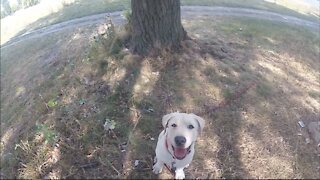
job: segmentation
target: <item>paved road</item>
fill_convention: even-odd
[[[270,20],[275,21],[297,25],[307,27],[315,30],[320,32],[320,21],[316,22],[312,22],[294,17],[271,12],[267,11],[251,9],[240,8],[220,7],[198,6],[182,6],[182,18],[185,19],[202,16],[226,16],[247,17]],[[84,26],[97,24],[105,22],[107,16],[111,16],[110,17],[115,25],[125,23],[125,19],[123,15],[123,11],[117,11],[117,12],[98,14],[75,19],[41,28],[21,35],[13,38],[8,42],[1,46],[1,48],[9,47],[14,44],[27,39],[39,37],[43,36],[47,34],[63,30],[70,28],[80,27]]]

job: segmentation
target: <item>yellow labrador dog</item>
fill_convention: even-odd
[[[189,114],[176,112],[169,114],[165,115],[162,119],[162,123],[164,130],[160,133],[157,144],[156,148],[156,152],[155,163],[153,167],[153,171],[156,175],[161,172],[164,165],[166,165],[171,171],[175,173],[175,179],[184,179],[185,175],[183,169],[186,167],[188,167],[192,160],[194,155],[194,148],[196,139],[199,134],[203,129],[205,124],[204,120],[200,117],[194,114]]]

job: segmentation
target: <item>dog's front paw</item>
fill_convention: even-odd
[[[180,170],[176,170],[175,173],[175,179],[185,179],[185,175],[183,169],[178,169]]]
[[[158,174],[162,172],[162,167],[164,166],[159,163],[156,163],[153,167],[153,172],[154,174]]]

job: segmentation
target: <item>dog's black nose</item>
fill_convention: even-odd
[[[175,142],[177,146],[183,146],[186,142],[186,138],[182,136],[176,136],[175,138]]]

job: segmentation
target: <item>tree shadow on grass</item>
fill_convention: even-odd
[[[300,90],[273,71],[259,72],[259,62],[263,62],[255,53],[263,53],[254,48],[253,37],[249,33],[244,40],[248,42],[246,46],[235,43],[228,46],[224,43],[216,42],[210,45],[206,42],[200,41],[197,47],[188,54],[175,54],[174,63],[168,64],[154,87],[153,97],[164,97],[160,95],[166,90],[171,95],[169,99],[173,100],[170,106],[162,106],[163,112],[159,111],[158,118],[158,131],[162,130],[160,120],[163,114],[178,110],[182,112],[191,112],[201,115],[207,120],[208,124],[204,133],[205,137],[201,137],[194,161],[186,171],[187,177],[216,178],[224,177],[229,178],[275,177],[291,178],[298,177],[308,178],[317,176],[314,170],[306,170],[317,167],[317,162],[313,161],[305,168],[307,160],[317,155],[312,153],[312,148],[304,146],[299,137],[294,137],[297,131],[296,122],[300,119],[294,116],[304,111],[304,114],[314,114],[308,107],[301,108],[296,113],[290,110],[279,113],[279,106],[290,107],[299,103],[295,96],[288,94],[280,96],[279,84],[281,84],[296,92]],[[196,83],[202,80],[210,82],[222,95],[222,99],[217,97],[198,94],[197,87],[208,88],[201,83]],[[261,167],[267,162],[274,167],[266,166],[273,175],[263,174]],[[222,100],[230,100],[229,104],[212,112]],[[249,89],[238,97],[237,90],[244,87]],[[213,65],[203,68],[203,61],[213,61]],[[144,173],[134,172],[130,177],[143,177]],[[262,75],[268,74],[279,81],[272,81]],[[196,79],[198,70],[201,71],[203,78]],[[294,73],[296,79],[300,74],[289,70],[288,75]],[[154,102],[165,104],[163,100],[159,99]],[[149,124],[146,118],[144,123],[154,127],[153,123]],[[255,88],[249,87],[253,83],[257,84]],[[266,103],[271,105],[269,109],[265,107]],[[307,158],[302,152],[308,152]],[[289,169],[281,167],[286,164]],[[146,132],[158,136],[154,132]],[[176,82],[171,85],[168,81]],[[279,138],[283,144],[279,144]],[[277,115],[275,120],[274,111]],[[172,177],[166,173],[167,177]],[[165,90],[161,91],[164,86]],[[147,127],[146,125],[141,131]]]
[[[63,153],[66,158],[62,158],[65,167],[74,166],[77,172],[67,178],[83,178],[92,177],[97,178],[122,177],[123,170],[126,159],[127,152],[121,152],[120,145],[126,143],[127,149],[131,146],[128,138],[133,127],[136,122],[132,121],[130,113],[132,104],[133,88],[140,73],[141,61],[141,57],[128,55],[124,58],[121,63],[125,71],[125,73],[115,86],[111,87],[108,82],[101,79],[102,77],[98,75],[93,75],[95,83],[92,87],[86,87],[84,92],[79,92],[78,97],[82,97],[87,100],[86,104],[80,106],[81,109],[73,116],[77,118],[82,125],[83,123],[83,128],[78,132],[69,134],[75,127],[71,125],[69,128],[65,128],[69,123],[70,119],[67,119],[63,122],[58,122],[63,127],[57,127],[57,130],[61,131],[61,137],[62,141],[66,141],[74,139],[77,143],[73,142],[74,150],[70,149],[65,149]],[[104,122],[107,120],[113,120],[116,124],[114,130],[108,131],[103,129]],[[93,107],[97,107],[101,110],[91,117],[85,118],[85,112],[91,112]],[[71,172],[64,171],[62,174],[66,175]],[[74,105],[80,102],[73,102]],[[92,151],[97,151],[93,155]],[[81,148],[80,152],[77,148]]]
[[[199,76],[205,76],[204,81],[213,86],[219,91],[222,92],[223,97],[218,98],[217,96],[204,96],[202,101],[195,101],[197,109],[194,112],[204,117],[207,121],[207,131],[204,132],[205,136],[198,151],[203,156],[202,160],[206,165],[198,169],[207,169],[209,173],[206,175],[202,175],[202,177],[215,178],[251,178],[241,160],[241,153],[239,140],[241,128],[243,125],[243,119],[240,112],[248,106],[242,102],[241,96],[246,92],[236,92],[240,89],[247,88],[244,86],[249,86],[249,82],[237,83],[238,79],[234,77],[229,79],[228,76],[221,76],[218,70],[223,71],[227,74],[231,74],[231,70],[229,62],[232,58],[228,53],[232,48],[219,43],[212,45],[199,41],[196,46],[200,46],[194,52],[189,54],[191,58],[193,54],[198,54],[198,59],[205,59],[205,61],[220,61],[229,65],[219,67],[219,63],[215,63],[217,69],[211,69],[207,67],[198,67],[201,75]],[[251,59],[255,54],[248,53],[246,58]],[[252,52],[249,45],[246,51],[248,52]],[[195,74],[194,72],[190,72],[190,74]],[[194,97],[195,100],[200,97]],[[217,147],[208,147],[213,145]],[[244,65],[247,62],[243,61]],[[199,167],[193,167],[196,169]]]
[[[199,57],[201,58],[201,53],[197,47],[193,49],[184,48],[181,53],[174,53],[161,56],[150,61],[155,71],[159,71],[159,77],[150,95],[144,96],[143,101],[148,103],[155,111],[151,113],[143,113],[140,121],[137,127],[138,135],[153,137],[157,139],[158,135],[163,128],[161,124],[161,117],[166,114],[177,111],[191,113],[201,112],[198,109],[202,109],[207,101],[201,101],[205,99],[211,101],[212,97],[203,95],[197,93],[193,86],[201,86],[202,84],[195,76],[195,71],[202,66]],[[222,177],[229,178],[241,178],[250,177],[244,168],[239,158],[240,154],[237,141],[238,135],[238,129],[242,120],[240,114],[234,109],[241,108],[241,105],[237,104],[219,113],[220,118],[215,115],[209,116],[210,112],[203,112],[198,114],[205,118],[207,122],[207,126],[200,143],[196,147],[197,151],[194,160],[189,167],[185,171],[187,178],[218,178]],[[155,177],[150,175],[152,167],[151,161],[155,154],[155,143],[146,138],[142,140],[137,144],[135,157],[140,160],[146,163],[149,170],[148,173],[139,171],[139,169],[132,171],[129,177],[136,178],[141,177],[146,178]],[[172,178],[172,176],[164,167],[164,172],[158,177],[163,178]],[[217,147],[210,147],[206,142],[212,139],[217,139],[211,144]],[[207,163],[207,159],[214,161],[217,166],[213,168],[212,164]],[[218,85],[216,85],[218,89],[223,88]],[[190,40],[187,44],[193,44]],[[217,173],[218,169],[223,173]],[[230,115],[229,111],[235,112]]]
[[[268,161],[283,170],[274,169],[272,174],[278,174],[273,177],[295,178],[293,177],[313,178],[318,176],[315,169],[319,164],[315,161],[310,159],[317,158],[312,152],[314,148],[305,145],[297,135],[299,131],[296,123],[300,120],[302,116],[310,116],[318,111],[316,107],[312,106],[296,106],[304,100],[298,97],[305,97],[304,92],[292,83],[291,79],[297,79],[301,80],[299,72],[295,72],[282,66],[278,66],[280,61],[273,58],[268,59],[275,63],[274,65],[284,71],[290,78],[284,77],[276,71],[273,71],[265,67],[258,66],[265,60],[260,60],[261,56],[256,56],[264,53],[254,48],[249,43],[246,49],[237,52],[238,48],[227,50],[222,44],[221,51],[219,46],[217,51],[227,52],[232,55],[236,52],[237,56],[230,56],[226,55],[225,58],[220,59],[223,63],[214,64],[219,68],[212,67],[204,71],[209,80],[216,84],[223,81],[225,86],[229,87],[236,84],[240,85],[252,81],[258,84],[255,90],[248,94],[243,103],[242,112],[237,115],[241,123],[237,124],[241,133],[241,152],[242,156],[241,160],[247,166],[243,167],[252,173],[254,171],[260,172],[259,168],[252,167],[255,163],[250,162],[252,157],[251,153],[259,154],[263,158],[268,157]],[[260,144],[262,150],[256,147],[253,148],[248,142],[244,144],[243,139],[251,140],[244,136],[248,135]],[[276,163],[271,161],[272,158],[280,158],[284,157],[282,162],[292,169],[290,170],[280,167],[281,162]],[[228,133],[217,134],[223,137],[222,143],[228,141]],[[217,68],[223,71],[228,75],[221,78],[219,75]],[[313,55],[304,64],[314,63]],[[219,125],[226,128],[226,122],[222,121]],[[214,128],[217,132],[225,130],[214,126]],[[253,115],[258,120],[252,120],[249,114]],[[284,93],[284,89],[292,91],[293,95],[288,92]],[[263,164],[261,160],[257,159],[256,163]],[[226,117],[232,115],[232,111],[227,113]],[[257,149],[252,151],[245,150],[246,148]],[[222,112],[219,111],[215,116],[219,116]],[[231,128],[230,134],[234,131],[233,126]],[[308,152],[306,157],[302,152]],[[210,53],[214,57],[217,53]],[[223,65],[228,64],[229,69]],[[226,89],[222,85],[220,89]],[[308,159],[310,160],[309,164],[306,163]],[[286,53],[292,53],[291,50]],[[248,39],[250,43],[250,35]],[[271,76],[273,80],[269,80]],[[313,121],[318,121],[314,118]],[[232,120],[238,118],[231,118]],[[281,142],[279,144],[279,137]],[[294,172],[291,172],[293,168]]]

